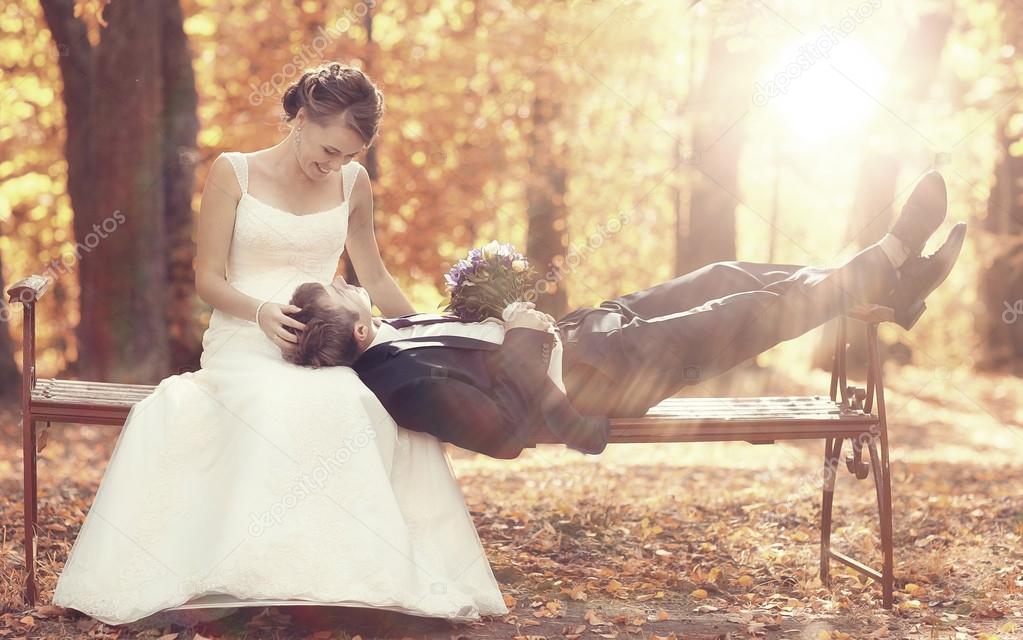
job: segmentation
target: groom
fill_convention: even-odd
[[[922,258],[921,249],[946,216],[946,189],[940,174],[931,171],[916,187],[888,235],[836,268],[730,262],[714,263],[662,284],[602,303],[598,308],[579,308],[557,321],[523,303],[514,303],[505,310],[505,321],[464,322],[450,316],[419,314],[392,319],[374,318],[366,291],[337,279],[327,287],[314,282],[298,286],[290,301],[302,310],[293,316],[306,326],[288,360],[311,367],[351,365],[401,427],[433,434],[442,440],[498,458],[514,458],[531,442],[535,428],[544,426],[564,443],[586,453],[599,453],[606,447],[610,417],[637,417],[684,386],[710,378],[783,341],[794,338],[862,303],[882,304],[894,308],[896,322],[909,330],[924,311],[924,299],[948,276],[963,244],[966,224],[958,223],[938,251]]]

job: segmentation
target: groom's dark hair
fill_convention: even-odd
[[[359,355],[358,344],[353,335],[353,329],[359,318],[358,313],[350,309],[333,306],[323,285],[318,283],[305,283],[295,288],[289,303],[301,308],[299,312],[287,314],[305,325],[305,330],[287,329],[298,337],[297,344],[285,353],[284,358],[291,363],[315,368],[329,366],[351,366]]]

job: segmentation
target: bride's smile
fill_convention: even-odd
[[[319,181],[329,177],[354,159],[368,147],[366,141],[342,120],[323,125],[310,121],[303,114],[290,135],[295,149],[295,156],[300,169],[311,179]]]

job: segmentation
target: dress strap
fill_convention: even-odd
[[[361,164],[354,160],[343,166],[342,174],[344,185],[344,193],[345,203],[349,202],[354,186],[356,180],[360,172],[358,170]]]
[[[233,168],[240,187],[243,194],[247,193],[248,183],[248,167],[247,160],[242,152],[226,152],[224,154],[230,162]]]

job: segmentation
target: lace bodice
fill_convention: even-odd
[[[329,282],[335,274],[346,240],[350,198],[359,167],[356,161],[343,166],[344,202],[330,209],[310,214],[298,215],[267,204],[248,192],[248,163],[246,154],[238,152],[224,153],[233,166],[242,194],[238,203],[227,267],[227,279],[235,288],[253,297],[286,303],[295,287],[304,282]]]

